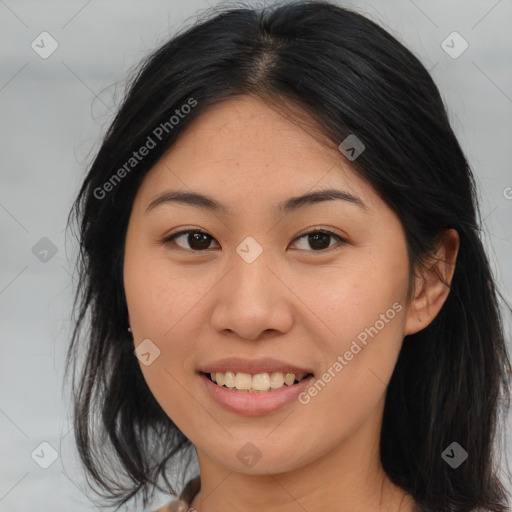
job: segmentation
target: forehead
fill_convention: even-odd
[[[295,117],[291,118],[286,112],[269,106],[266,102],[253,97],[244,96],[227,100],[209,107],[188,125],[172,146],[149,172],[142,183],[140,193],[147,205],[156,194],[167,188],[186,190],[214,194],[222,201],[232,204],[238,200],[245,206],[262,199],[276,203],[283,199],[320,188],[338,188],[358,196],[369,206],[376,199],[369,185],[356,174],[338,150],[327,146],[321,140],[320,131],[311,130],[312,120],[305,124]]]
[[[315,122],[303,111],[293,108],[303,116],[300,120],[286,111],[290,106],[279,108],[252,96],[241,96],[218,103],[207,108],[187,127],[173,146],[172,151],[177,156],[181,153],[185,153],[189,156],[208,157],[210,161],[230,159],[248,163],[255,162],[266,162],[270,168],[271,161],[281,164],[292,159],[299,159],[305,156],[320,159],[332,160],[334,156],[339,157],[338,152],[328,148],[314,137],[311,132],[311,126]],[[304,118],[308,118],[308,127],[304,123]],[[284,170],[289,166],[280,165]]]

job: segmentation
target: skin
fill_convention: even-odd
[[[441,281],[451,282],[458,246],[457,232],[446,230],[434,263],[417,274],[413,299],[406,301],[409,272],[405,237],[401,222],[370,185],[357,176],[341,152],[330,149],[278,111],[251,97],[240,97],[215,105],[189,125],[174,145],[146,175],[134,201],[126,237],[124,283],[135,348],[147,337],[162,351],[150,366],[140,365],[145,379],[160,406],[196,447],[203,489],[191,505],[200,512],[232,510],[280,512],[312,511],[413,511],[413,499],[389,481],[379,462],[379,439],[386,387],[390,379],[405,335],[420,331],[435,318],[450,291]],[[234,355],[249,358],[272,357],[311,369],[317,378],[327,371],[364,329],[372,326],[396,301],[403,307],[306,406],[296,401],[274,413],[249,417],[229,412],[206,396],[196,371],[201,365]],[[368,211],[345,201],[325,201],[283,215],[274,213],[275,203],[325,186],[351,192],[366,204]],[[232,210],[231,216],[179,203],[166,203],[144,213],[153,198],[168,188],[209,194]],[[260,256],[250,265],[236,253],[236,247],[249,235],[264,249]],[[240,462],[236,453],[249,441],[261,452],[262,458],[250,469]],[[205,231],[211,237],[194,244],[186,235],[163,245],[164,237],[186,229]],[[343,244],[335,237],[321,239],[316,245],[301,235],[311,229],[332,231],[346,240]]]

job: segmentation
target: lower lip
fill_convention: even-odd
[[[208,394],[219,404],[228,410],[235,413],[248,416],[255,416],[267,414],[277,411],[297,399],[298,395],[306,390],[314,376],[311,375],[300,382],[291,386],[284,386],[271,392],[259,393],[237,392],[218,385],[209,380],[203,372],[199,374]]]

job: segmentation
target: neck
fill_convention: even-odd
[[[295,494],[284,487],[279,479],[274,477],[266,483],[273,484],[273,493],[258,494],[255,487],[234,490],[230,485],[229,489],[235,494],[229,496],[224,493],[218,495],[217,499],[213,499],[212,494],[201,490],[190,505],[190,509],[183,509],[192,512],[219,512],[227,510],[243,510],[248,512],[264,510],[268,512],[295,512],[299,510],[306,510],[311,512],[336,510],[336,512],[366,512],[370,510],[377,512],[417,512],[416,504],[413,498],[403,490],[395,486],[389,480],[383,479],[381,487],[382,492],[379,498],[373,499],[368,495],[364,500],[354,500],[353,493],[344,493],[338,490],[338,496],[334,498],[323,494],[325,490],[321,488],[313,492],[302,492]],[[258,485],[257,489],[269,488],[269,486]],[[358,505],[352,504],[357,501]]]

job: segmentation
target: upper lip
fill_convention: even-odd
[[[289,363],[271,358],[249,359],[233,357],[218,360],[214,362],[206,364],[199,369],[200,372],[209,373],[222,372],[241,372],[250,374],[279,372],[299,374],[303,374],[314,373],[309,369],[304,368]]]

